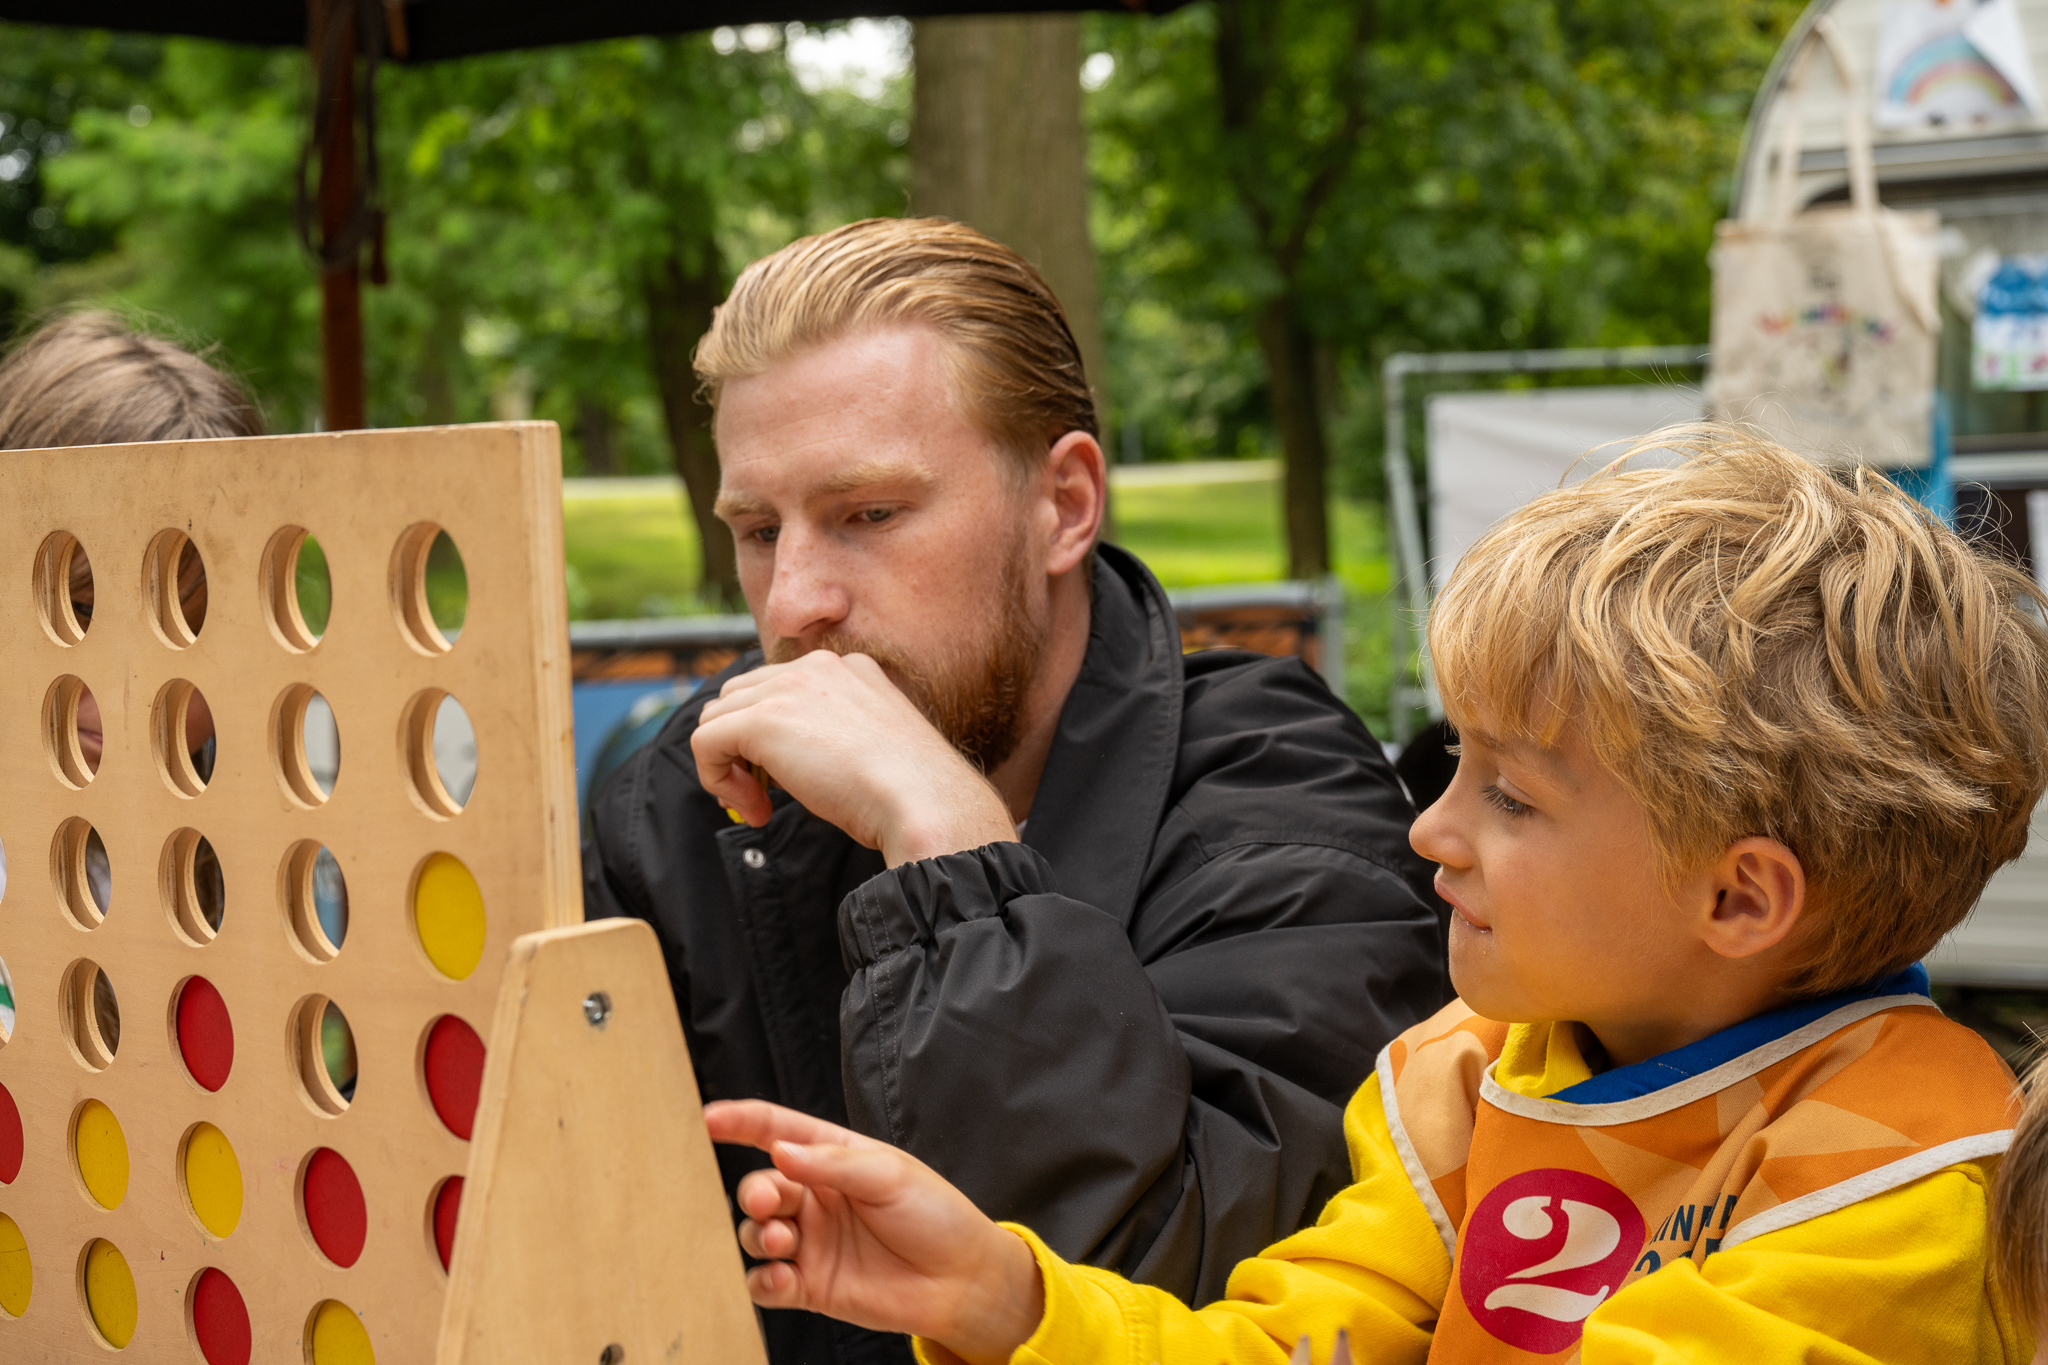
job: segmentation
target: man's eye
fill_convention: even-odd
[[[762,544],[774,544],[779,536],[779,526],[767,526],[758,529],[752,533],[752,537]]]
[[[897,509],[887,507],[865,508],[856,515],[867,524],[879,524],[892,518]]]
[[[1482,789],[1482,795],[1485,800],[1503,813],[1511,817],[1516,817],[1527,813],[1531,808],[1526,804],[1518,801],[1501,791],[1497,785],[1489,784]]]

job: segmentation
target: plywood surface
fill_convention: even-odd
[[[8,871],[0,909],[0,951],[18,1000],[18,1020],[0,1052],[0,1079],[23,1118],[23,1167],[0,1191],[0,1213],[18,1224],[33,1268],[32,1295],[19,1318],[0,1311],[0,1361],[96,1360],[109,1348],[81,1305],[88,1245],[102,1238],[124,1257],[134,1283],[133,1338],[116,1360],[195,1363],[190,1300],[204,1270],[224,1272],[247,1305],[253,1361],[303,1361],[315,1322],[334,1362],[429,1362],[448,1284],[435,1248],[432,1203],[442,1181],[465,1171],[469,1144],[447,1130],[428,1099],[422,1058],[433,1021],[452,1013],[489,1040],[502,963],[518,934],[580,920],[555,429],[548,423],[0,453],[0,633],[8,660],[0,681],[0,836]],[[394,555],[410,529],[443,526],[464,557],[469,602],[461,633],[446,650],[416,646],[405,631],[409,587],[393,582]],[[467,806],[450,817],[413,792],[407,705],[436,689],[458,697],[476,730],[479,775]],[[296,652],[274,631],[263,555],[274,534],[294,526],[312,532],[326,552],[333,614],[316,646]],[[476,968],[459,982],[437,970],[413,929],[411,883],[433,854],[453,855],[472,872],[486,913],[483,942],[443,949]],[[286,904],[291,850],[310,840],[330,848],[346,878],[352,919],[341,951],[325,962],[297,947]],[[281,775],[277,707],[307,685],[330,700],[339,727],[341,764],[330,799],[308,807]],[[310,1098],[291,1029],[304,1001],[331,997],[352,1026],[360,1067],[354,1099],[336,1116]],[[152,625],[148,548],[164,530],[187,533],[204,558],[209,606],[196,642],[176,649]],[[322,1256],[307,1229],[298,1186],[310,1156],[323,1147],[343,1157],[363,1191],[359,1257],[346,1269]],[[96,604],[84,638],[67,646],[46,629],[33,584],[38,551],[53,531],[74,534],[92,558]],[[159,865],[187,829],[216,849],[227,890],[221,932],[202,946],[181,930]],[[160,767],[151,704],[177,681],[196,686],[217,718],[217,767],[198,795],[175,762]],[[217,988],[233,1031],[226,1081],[210,1093],[191,1077],[174,1042],[176,991],[195,973]],[[68,820],[96,827],[106,847],[113,889],[104,923],[85,929],[62,906],[53,851]],[[112,1065],[92,1071],[69,1042],[61,1002],[82,961],[101,967],[118,995],[122,1036]],[[81,679],[106,713],[105,759],[80,790],[60,774],[72,757],[46,734],[45,704],[61,677]],[[72,1152],[72,1116],[95,1100],[117,1119],[129,1161],[124,1193],[111,1211],[92,1200]],[[215,1139],[209,1123],[233,1150],[242,1207],[231,1234],[209,1233],[180,1181],[189,1156],[209,1220],[224,1222],[234,1194]]]
[[[661,952],[650,925],[617,918],[531,935],[515,943],[499,1003],[454,1260],[455,1278],[442,1331],[439,1365],[601,1365],[766,1365],[724,1194]]]

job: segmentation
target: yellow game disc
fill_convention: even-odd
[[[105,1104],[97,1100],[89,1100],[81,1107],[73,1128],[73,1152],[78,1171],[92,1198],[109,1211],[118,1208],[124,1199],[129,1179],[129,1154],[121,1125]]]
[[[309,1328],[311,1365],[374,1365],[375,1357],[368,1333],[357,1315],[345,1305],[337,1301],[327,1299],[316,1308]]]
[[[187,1139],[184,1167],[185,1189],[194,1213],[201,1225],[216,1238],[226,1238],[234,1232],[242,1213],[244,1193],[241,1171],[234,1150],[220,1130],[209,1123],[199,1123]]]
[[[84,1294],[88,1311],[100,1334],[116,1349],[124,1349],[133,1338],[137,1324],[138,1304],[134,1279],[124,1256],[112,1243],[97,1238],[87,1247],[84,1274]]]
[[[31,1296],[33,1282],[31,1260],[23,1233],[11,1217],[0,1213],[0,1310],[17,1319],[25,1312]]]
[[[435,853],[429,857],[419,873],[414,894],[415,927],[421,944],[434,967],[455,981],[468,978],[482,958],[486,923],[482,896],[473,876],[461,861],[446,853]]]

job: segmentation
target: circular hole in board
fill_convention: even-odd
[[[360,1182],[348,1161],[330,1147],[316,1148],[305,1160],[300,1179],[300,1203],[306,1229],[320,1253],[335,1265],[348,1269],[360,1258],[367,1235],[367,1210]]]
[[[81,1298],[89,1323],[105,1344],[115,1350],[125,1349],[133,1338],[138,1318],[138,1300],[133,1275],[124,1255],[107,1239],[94,1239],[81,1252],[78,1275]]]
[[[195,830],[186,828],[175,831],[166,843],[159,862],[160,893],[171,925],[180,938],[194,946],[203,946],[213,940],[223,924],[225,895],[224,877],[219,860],[210,842]]]
[[[174,1042],[191,1080],[208,1092],[219,1092],[231,1072],[234,1058],[234,1034],[230,1016],[219,990],[205,977],[188,977],[177,989],[173,1011]]]
[[[90,1071],[104,1071],[114,1060],[119,1049],[121,1024],[118,1000],[106,974],[92,961],[80,958],[66,968],[59,987],[59,1014],[67,1042],[76,1060]]]
[[[309,1316],[305,1332],[307,1365],[374,1365],[375,1358],[369,1335],[357,1314],[345,1304],[335,1300],[326,1300],[317,1305]]]
[[[200,1271],[193,1279],[187,1293],[188,1325],[194,1344],[207,1365],[248,1365],[252,1355],[253,1339],[251,1323],[245,1301],[231,1278],[217,1268],[210,1267]]]
[[[331,575],[321,544],[301,527],[288,526],[272,534],[261,559],[260,582],[266,618],[275,639],[290,652],[303,653],[312,650],[325,634],[331,609]]]
[[[10,1216],[0,1212],[0,1312],[12,1318],[20,1318],[26,1311],[32,1295],[33,1283],[32,1259],[21,1229]]]
[[[453,695],[432,687],[412,697],[401,716],[401,753],[415,803],[430,815],[448,819],[462,812],[473,790],[477,771],[477,748],[475,732],[467,711]]]
[[[17,1017],[17,1007],[12,980],[4,959],[0,959],[0,1046],[4,1046],[11,1038]],[[0,1130],[0,1142],[4,1142],[4,1130]]]
[[[180,650],[195,643],[206,618],[208,599],[207,574],[198,548],[184,532],[169,528],[154,536],[145,554],[143,588],[151,623],[161,642]]]
[[[102,923],[111,905],[111,867],[106,848],[95,828],[82,818],[74,817],[61,823],[52,843],[52,878],[61,904],[78,928],[90,930]]]
[[[25,1155],[25,1136],[19,1109],[11,1093],[4,1085],[0,1085],[0,1185],[12,1184],[19,1175]]]
[[[45,695],[42,710],[42,735],[45,754],[53,774],[67,787],[79,791],[94,780],[104,749],[104,722],[97,700],[89,689],[77,676],[63,675],[52,682]]]
[[[402,534],[393,554],[390,585],[394,610],[402,634],[418,651],[431,655],[447,652],[459,636],[466,619],[468,588],[465,564],[452,538],[435,523],[423,522],[410,527]]]
[[[317,807],[328,799],[337,783],[340,758],[338,727],[331,707],[323,695],[309,685],[295,684],[285,689],[273,706],[270,729],[272,754],[280,784],[290,799],[303,808]]]
[[[422,1052],[422,1071],[429,1099],[438,1117],[453,1135],[466,1141],[472,1137],[487,1049],[478,1034],[468,1023],[455,1015],[444,1015],[435,1020],[428,1030]]]
[[[280,870],[281,902],[294,945],[312,962],[332,961],[345,942],[349,920],[348,890],[342,870],[330,850],[315,841],[304,840],[291,847]]]
[[[244,1190],[241,1168],[233,1148],[223,1132],[212,1124],[204,1122],[193,1125],[180,1141],[178,1172],[190,1214],[205,1231],[217,1239],[226,1239],[235,1231],[243,1212]]]
[[[151,707],[151,734],[153,755],[160,777],[176,795],[187,798],[199,796],[206,788],[213,771],[216,746],[214,717],[204,695],[189,681],[175,679],[162,686]]]
[[[314,995],[304,998],[292,1012],[289,1041],[301,1095],[317,1113],[332,1117],[341,1114],[352,1101],[357,1083],[356,1051],[352,1032],[341,1010],[324,996]]]
[[[58,645],[72,646],[82,642],[92,619],[94,589],[89,559],[76,537],[63,530],[48,535],[38,549],[33,574],[35,595],[40,621],[45,633]]]
[[[437,851],[424,860],[414,875],[412,898],[417,939],[436,971],[453,980],[463,980],[473,973],[482,958],[487,925],[481,891],[466,865],[452,855]]]
[[[430,1235],[444,1273],[450,1268],[464,1180],[463,1176],[453,1176],[445,1179],[437,1186],[430,1201],[428,1212]]]
[[[70,1127],[70,1144],[75,1168],[85,1195],[100,1207],[110,1210],[118,1208],[125,1197],[129,1179],[129,1152],[121,1125],[108,1107],[98,1099],[89,1099],[80,1104],[74,1113]]]

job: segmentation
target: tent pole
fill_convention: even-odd
[[[348,230],[356,192],[355,67],[358,44],[354,31],[353,6],[346,0],[310,0],[310,46],[316,99],[328,98],[326,137],[320,149],[318,208],[322,241],[335,242]],[[321,315],[323,424],[325,430],[359,429],[366,425],[363,336],[359,252],[351,252],[345,264],[323,270]],[[321,65],[322,48],[329,23],[341,26],[340,45],[345,55],[339,76],[323,88]]]

